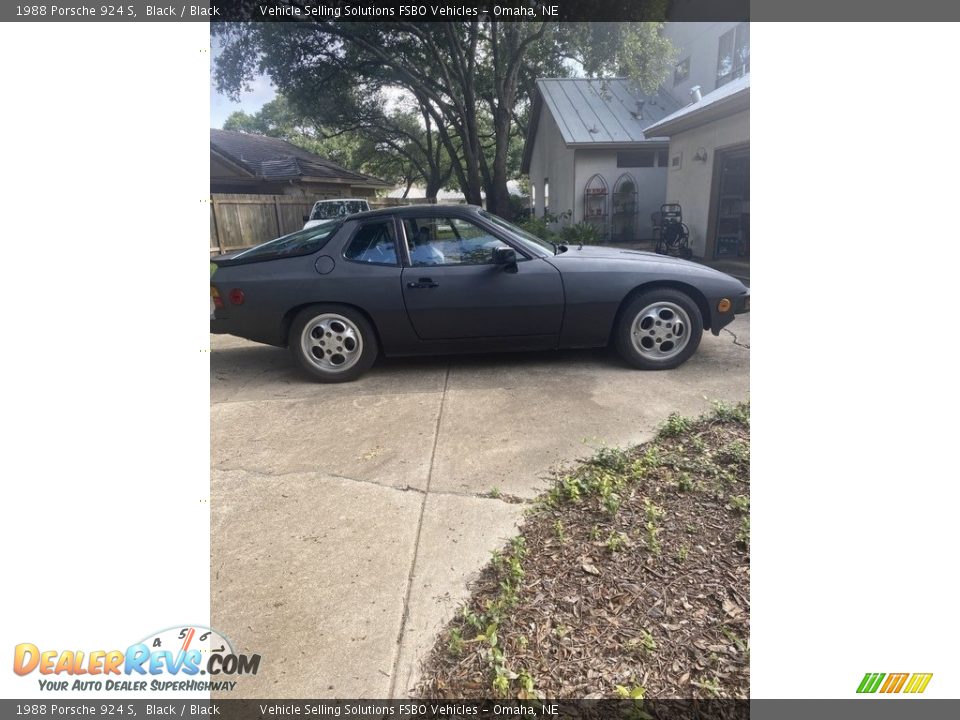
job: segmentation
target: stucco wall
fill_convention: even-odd
[[[722,35],[737,26],[737,22],[673,22],[664,24],[663,35],[668,38],[677,50],[677,63],[690,57],[690,71],[687,79],[675,85],[673,72],[665,79],[664,86],[682,106],[691,102],[689,91],[693,86],[700,85],[703,96],[716,89],[716,78],[719,44],[719,40]]]
[[[549,178],[549,208],[551,213],[556,215],[572,207],[573,203],[574,163],[574,151],[565,146],[558,127],[549,111],[545,107],[540,115],[533,151],[531,155],[529,178],[534,191],[536,217],[542,217],[544,213],[544,179]]]
[[[612,197],[618,178],[625,173],[632,177],[637,187],[638,216],[637,221],[637,240],[652,239],[650,215],[659,209],[666,199],[667,168],[617,168],[617,150],[602,150],[578,149],[575,156],[576,174],[574,192],[574,222],[580,222],[583,218],[584,204],[584,189],[588,180],[595,174],[599,173],[608,185],[608,218],[612,210]]]
[[[679,203],[682,207],[684,222],[689,226],[691,246],[696,257],[704,257],[710,217],[712,190],[717,150],[749,143],[749,110],[728,117],[690,130],[671,137],[669,156],[671,160],[678,154],[682,154],[680,169],[668,168],[666,202]],[[702,146],[707,152],[707,162],[694,161],[693,157]]]

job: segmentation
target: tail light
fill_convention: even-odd
[[[242,289],[238,288],[232,288],[229,293],[229,299],[232,305],[242,305],[245,299],[245,297]]]
[[[224,305],[223,301],[216,287],[211,285],[210,289],[213,302],[216,309],[223,309]]]

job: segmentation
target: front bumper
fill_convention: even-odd
[[[710,304],[710,330],[715,336],[719,334],[722,329],[733,321],[736,315],[749,313],[750,309],[750,290],[746,291],[734,297],[726,297],[731,303],[730,309],[725,312],[721,312],[718,306],[724,298],[714,298],[708,301]]]

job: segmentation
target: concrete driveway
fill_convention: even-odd
[[[468,594],[467,585],[506,538],[513,536],[526,504],[490,497],[492,491],[529,500],[545,487],[551,470],[591,453],[598,444],[625,445],[646,441],[671,411],[693,416],[707,410],[713,400],[744,401],[749,393],[749,315],[716,337],[706,334],[696,355],[678,370],[657,373],[628,370],[610,350],[381,360],[367,376],[349,385],[319,385],[298,374],[287,352],[219,335],[211,338],[211,622],[242,651],[262,654],[260,674],[242,679],[232,697],[403,697],[416,681],[419,665],[440,630]]]

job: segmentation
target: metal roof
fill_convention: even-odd
[[[743,102],[749,102],[750,74],[749,73],[731,81],[702,97],[700,101],[692,103],[661,119],[648,127],[649,131],[670,134],[701,124],[700,120],[709,121],[727,108],[732,112],[742,109]]]
[[[569,145],[607,143],[642,142],[649,139],[643,132],[644,128],[668,115],[680,107],[668,93],[644,94],[624,78],[601,79],[583,78],[541,79],[537,81],[537,87],[559,128],[565,143]]]

